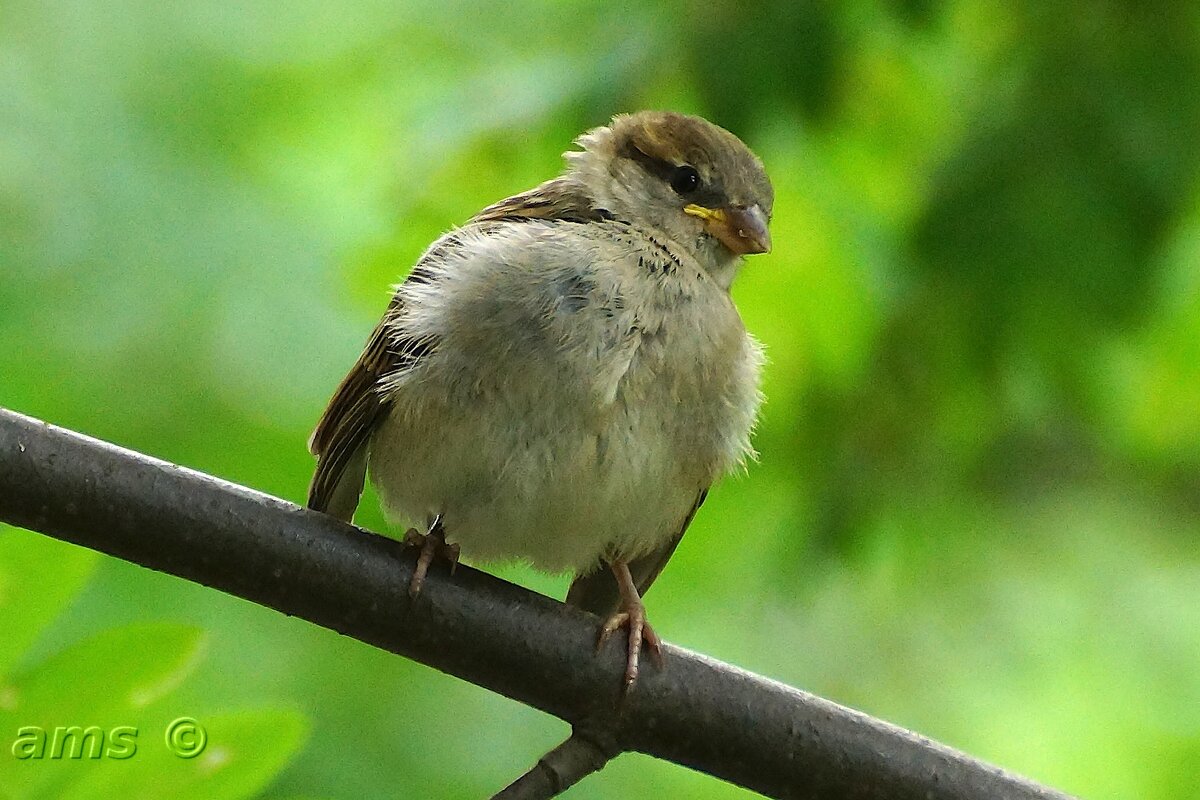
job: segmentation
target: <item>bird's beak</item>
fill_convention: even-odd
[[[682,209],[686,213],[704,220],[706,230],[726,246],[729,250],[738,255],[756,254],[770,252],[771,242],[766,216],[758,205],[747,207],[740,206],[712,209],[690,203]]]

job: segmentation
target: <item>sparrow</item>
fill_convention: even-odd
[[[308,443],[317,460],[307,506],[350,522],[369,472],[388,519],[414,525],[404,540],[421,548],[409,593],[416,598],[433,558],[528,562],[545,571],[574,573],[566,602],[602,616],[596,650],[616,631],[628,629],[623,689],[634,687],[644,642],[661,667],[660,639],[648,623],[642,597],[669,560],[714,481],[753,457],[750,438],[760,404],[761,347],[745,329],[728,291],[745,255],[769,252],[773,189],[760,160],[735,135],[699,117],[670,112],[646,111],[621,116],[578,137],[560,176],[489,206],[433,242],[400,285],[357,361],[336,390]]]

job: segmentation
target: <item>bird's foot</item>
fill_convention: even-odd
[[[613,633],[623,627],[628,629],[628,638],[626,654],[626,665],[622,690],[625,695],[631,691],[638,678],[640,657],[644,643],[659,671],[665,665],[660,639],[646,619],[645,608],[630,575],[627,565],[623,562],[617,561],[611,565],[621,590],[621,608],[605,620],[600,629],[596,647],[598,652]]]
[[[455,572],[459,559],[460,549],[458,544],[447,544],[440,516],[437,516],[427,534],[421,534],[415,529],[410,529],[404,534],[403,545],[419,548],[419,554],[409,586],[409,596],[415,599],[420,592],[427,572],[434,559],[438,557],[444,558],[449,562],[451,575]]]

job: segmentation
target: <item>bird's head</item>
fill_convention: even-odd
[[[715,276],[728,274],[739,256],[768,252],[771,245],[768,225],[772,211],[774,192],[760,160],[735,135],[703,119],[672,112],[647,111],[615,117],[609,126],[594,129],[576,139],[584,151],[567,153],[568,171],[591,195],[596,205],[625,220],[662,231],[680,244],[690,247]]]

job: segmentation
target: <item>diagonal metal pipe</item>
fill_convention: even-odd
[[[452,577],[435,567],[415,602],[406,593],[415,557],[399,543],[265,494],[0,409],[0,520],[236,595],[426,664],[566,720],[615,752],[637,751],[682,764],[776,798],[845,798],[849,800],[1019,800],[1069,797],[913,733],[813,695],[680,648],[666,645],[667,670],[645,669],[632,695],[619,700],[624,647],[612,642],[598,657],[592,654],[597,618],[464,565]]]

